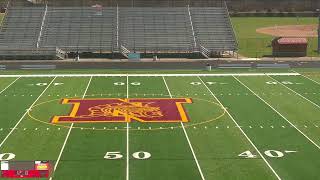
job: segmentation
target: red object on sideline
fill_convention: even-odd
[[[1,177],[4,178],[48,178],[49,176],[49,170],[16,170],[2,170],[1,173]]]

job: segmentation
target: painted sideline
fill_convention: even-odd
[[[183,77],[202,76],[298,76],[302,74],[296,73],[221,73],[219,74],[41,74],[21,75],[20,74],[14,75],[0,75],[0,79],[2,77],[127,77],[125,76],[132,77],[163,77],[161,76],[169,77],[175,77],[179,76]]]

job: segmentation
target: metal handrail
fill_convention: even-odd
[[[234,27],[232,23],[230,18],[230,14],[228,9],[226,1],[224,1],[224,7],[227,13],[228,17],[228,22],[232,29],[232,34],[236,44],[237,48],[238,48],[239,43],[238,42],[235,34]]]
[[[40,42],[42,34],[45,21],[48,9],[47,2],[46,4],[45,11],[43,17],[41,25],[39,34],[36,47],[39,48],[40,44]]]
[[[193,23],[190,10],[190,6],[188,4],[187,7],[189,18],[190,23],[191,27],[192,33],[194,44],[194,48],[198,47],[197,46],[196,37],[195,38],[195,33],[193,25]]]
[[[201,45],[200,44],[200,49],[201,55],[202,53],[205,57],[209,58],[210,57],[210,53],[212,53],[207,49]]]

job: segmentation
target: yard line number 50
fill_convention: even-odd
[[[145,160],[151,158],[151,154],[149,152],[141,151],[137,151],[139,152],[134,152],[132,155],[133,158],[140,160]],[[122,159],[123,158],[123,154],[122,156],[121,152],[107,152],[104,157],[105,159],[112,160]],[[6,161],[14,159],[16,155],[12,153],[3,153],[1,154],[0,155],[0,161]]]
[[[133,158],[140,160],[145,160],[150,158],[151,156],[152,155],[148,152],[142,151],[137,151],[139,152],[134,152],[132,155]],[[123,158],[123,154],[122,156],[121,152],[107,152],[104,157],[104,159],[113,160],[121,159]]]

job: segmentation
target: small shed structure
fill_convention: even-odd
[[[274,39],[273,38],[272,44],[273,52],[273,56],[282,57],[300,57],[307,56],[307,52],[308,42],[307,38],[301,38],[283,37],[279,37]]]

